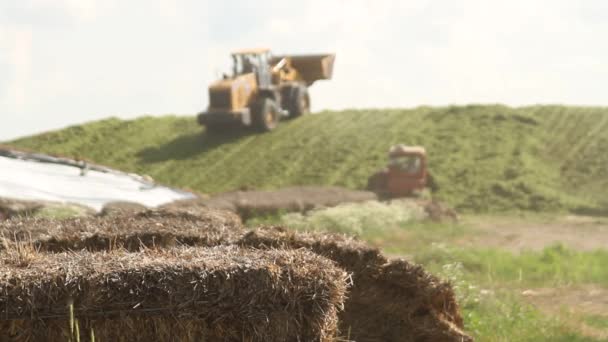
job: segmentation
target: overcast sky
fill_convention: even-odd
[[[313,110],[373,107],[411,107],[415,106],[478,103],[502,103],[512,105],[547,103],[590,105],[608,105],[608,1],[604,0],[393,0],[232,1],[106,0],[0,0],[0,141],[24,135],[111,116],[131,118],[146,114],[157,115],[167,114],[192,115],[204,109],[207,103],[206,85],[227,66],[230,50],[248,47],[269,47],[278,53],[306,53],[333,52],[337,54],[333,81],[317,82],[311,89]]]

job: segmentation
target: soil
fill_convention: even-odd
[[[501,248],[517,253],[526,250],[532,250],[537,251],[554,244],[560,243],[570,248],[583,251],[589,251],[608,248],[608,219],[584,216],[558,216],[560,217],[543,218],[485,217],[466,218],[466,223],[474,228],[476,232],[468,235],[457,242],[467,246],[480,246]],[[579,315],[592,315],[602,317],[608,322],[608,289],[595,284],[550,288],[542,288],[522,289],[521,294],[523,300],[535,306],[547,315],[560,317],[565,324],[574,330],[592,338],[602,340],[608,340],[608,330],[592,326],[582,320]]]
[[[521,295],[525,301],[535,306],[547,314],[561,316],[564,322],[587,336],[602,340],[608,338],[608,329],[591,326],[585,322],[571,319],[574,315],[585,315],[602,316],[608,323],[608,289],[596,285],[591,284],[571,287],[529,289],[522,291]]]
[[[577,250],[589,251],[608,247],[608,220],[604,218],[598,218],[582,216],[562,216],[548,219],[536,219],[497,217],[482,217],[466,218],[465,223],[477,230],[475,234],[471,234],[458,241],[461,245],[470,246],[476,246],[497,247],[518,253],[524,250],[532,250],[537,251],[558,243]]]
[[[314,209],[332,207],[345,203],[355,203],[380,200],[375,192],[353,190],[332,186],[295,186],[272,190],[258,190],[246,189],[218,194],[208,198],[172,202],[161,207],[166,208],[203,207],[226,210],[237,213],[244,222],[253,217],[276,215],[292,212],[304,213]],[[407,198],[403,199],[396,199],[392,201],[412,201],[424,209],[427,217],[434,221],[458,221],[458,216],[454,210],[439,201],[421,198]]]
[[[244,221],[255,216],[274,215],[289,212],[304,212],[318,208],[335,206],[342,203],[355,202],[361,202],[378,199],[374,192],[352,190],[338,187],[310,186],[295,186],[274,190],[251,190],[227,192],[216,195],[208,199],[195,200],[197,205],[218,209],[230,210],[237,213]],[[188,203],[183,202],[180,204],[188,206]]]

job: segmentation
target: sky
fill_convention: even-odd
[[[310,90],[313,110],[359,108],[378,108],[479,103],[501,103],[514,106],[536,104],[607,105],[606,88],[608,81],[608,0],[298,0],[225,0],[221,1],[157,0],[0,0],[0,141],[108,117],[133,118],[144,115],[194,115],[207,107],[207,84],[229,68],[229,54],[232,50],[251,47],[268,47],[277,53],[336,53],[333,80],[316,82]]]

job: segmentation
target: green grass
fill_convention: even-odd
[[[576,251],[559,245],[548,247],[540,252],[523,252],[518,255],[506,251],[495,249],[469,249],[448,247],[447,245],[435,245],[425,251],[416,254],[415,261],[424,265],[428,269],[438,271],[443,265],[456,262],[461,263],[466,271],[467,279],[481,285],[483,284],[492,285],[499,284],[503,286],[511,285],[524,286],[566,286],[576,284],[593,283],[608,286],[608,250],[599,250],[591,252]]]
[[[60,219],[90,215],[90,212],[88,212],[79,206],[71,205],[59,205],[48,205],[41,208],[36,211],[31,215],[32,217],[47,218]]]
[[[395,255],[410,255],[421,249],[425,249],[433,243],[454,240],[470,232],[469,228],[462,224],[450,223],[437,223],[422,219],[426,216],[421,208],[408,201],[394,201],[390,203],[377,202],[347,203],[332,208],[320,209],[311,211],[306,214],[294,213],[287,213],[255,218],[247,221],[247,226],[254,227],[260,225],[281,225],[300,231],[317,231],[353,235],[369,242],[373,245],[380,247],[387,253]]]
[[[603,329],[608,329],[608,316],[598,315],[587,315],[583,317],[584,322],[589,325],[596,328]]]
[[[408,201],[396,201],[391,203],[373,202],[346,204],[331,208],[314,210],[306,214],[289,213],[278,216],[254,220],[248,225],[255,225],[264,223],[281,224],[297,230],[318,231],[355,235],[381,248],[389,254],[409,256],[415,261],[434,273],[442,273],[444,266],[456,263],[462,266],[466,280],[479,285],[522,286],[565,286],[592,283],[608,286],[608,250],[602,249],[594,251],[577,251],[558,244],[547,247],[540,251],[523,251],[517,254],[502,249],[481,247],[473,248],[458,247],[454,240],[477,233],[465,223],[461,223],[420,221],[424,214]]]
[[[573,329],[565,325],[561,318],[553,317],[548,317],[532,306],[524,303],[514,292],[507,289],[485,290],[473,285],[467,279],[467,272],[459,262],[444,265],[438,274],[451,282],[458,298],[461,308],[466,330],[480,341],[498,341],[502,342],[513,341],[569,341],[578,342],[599,340],[590,337],[584,336]]]
[[[533,342],[537,341],[589,342],[601,340],[585,336],[568,327],[558,318],[547,317],[531,306],[525,304],[510,294],[502,294],[492,297],[479,299],[475,302],[466,302],[462,309],[465,321],[465,329],[469,332],[479,341],[526,341]]]
[[[336,185],[357,189],[364,188],[368,175],[385,164],[386,152],[391,144],[400,143],[425,145],[429,153],[430,166],[440,186],[440,197],[462,211],[486,212],[567,210],[595,214],[608,214],[608,204],[602,194],[608,190],[608,108],[544,106],[516,108],[494,105],[432,108],[424,107],[408,110],[352,110],[337,112],[323,112],[283,123],[276,131],[265,134],[254,134],[239,130],[217,134],[208,134],[190,117],[147,117],[126,121],[111,119],[79,125],[10,142],[16,146],[46,152],[84,158],[121,169],[150,175],[160,182],[205,193],[214,193],[234,189],[245,185],[260,188],[273,188],[297,184]]]

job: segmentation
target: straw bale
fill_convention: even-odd
[[[181,244],[208,246],[217,245],[242,228],[240,218],[235,214],[230,212],[211,209],[200,209],[193,211],[185,210],[148,210],[134,214],[117,214],[106,217],[72,218],[61,220],[34,218],[27,218],[15,219],[0,222],[0,234],[8,243],[19,241],[31,244],[38,250],[55,252],[84,249],[93,250],[106,250],[120,248],[136,251],[142,248],[167,247]]]
[[[333,260],[341,267],[352,275],[353,286],[350,288],[344,311],[340,315],[340,329],[342,333],[349,332],[349,336],[356,341],[469,341],[473,340],[462,330],[463,322],[453,290],[450,284],[426,272],[422,267],[403,260],[387,260],[378,249],[369,246],[353,238],[339,235],[310,233],[298,233],[279,227],[267,227],[248,232],[237,243],[243,246],[259,248],[307,248],[318,254]]]
[[[239,248],[235,245],[204,248],[185,247],[153,250],[131,253],[122,250],[94,253],[84,251],[49,254],[37,253],[30,259],[27,267],[14,263],[4,252],[0,269],[0,340],[23,341],[39,340],[52,341],[66,341],[70,331],[68,303],[73,303],[73,308],[83,340],[93,331],[98,341],[328,341],[333,337],[337,327],[337,313],[345,298],[347,275],[331,261],[304,249],[294,250],[259,250]]]
[[[344,310],[340,315],[340,330],[343,335],[347,335],[357,341],[401,341],[418,340],[441,341],[470,341],[469,337],[462,331],[463,323],[453,290],[449,284],[428,273],[421,267],[402,260],[389,261],[379,250],[351,237],[333,234],[303,233],[279,227],[260,227],[254,230],[224,229],[218,232],[213,224],[203,229],[193,228],[178,222],[173,231],[173,240],[165,239],[136,239],[127,234],[137,225],[124,223],[120,240],[133,242],[122,244],[138,249],[143,245],[150,247],[171,246],[175,240],[182,244],[200,246],[233,245],[264,250],[305,248],[334,261],[340,267],[350,274],[353,285],[350,289]],[[108,250],[110,243],[86,243],[78,239],[88,234],[69,235],[69,228],[51,231],[52,238],[45,240],[32,238],[34,245],[44,250],[57,250],[56,246],[50,249],[51,242],[65,250],[83,248],[84,244],[90,250]],[[13,220],[1,225],[8,232],[15,230],[9,226]],[[162,212],[149,211],[147,215],[161,215]],[[84,225],[88,230],[100,222]],[[108,231],[100,235],[109,236],[115,233]],[[116,224],[131,221],[121,218]],[[59,221],[55,224],[64,225],[69,221]],[[154,225],[147,225],[151,230]],[[24,223],[31,226],[36,224]]]

